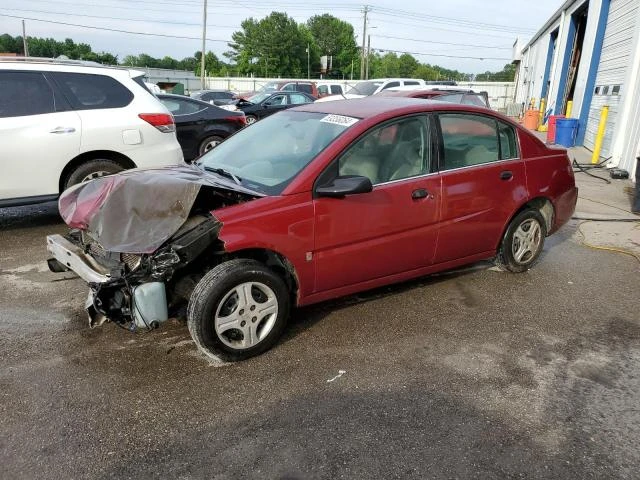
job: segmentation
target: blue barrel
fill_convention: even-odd
[[[556,121],[556,126],[555,143],[568,148],[575,146],[579,122],[578,119],[570,118],[558,118]]]

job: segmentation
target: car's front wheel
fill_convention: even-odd
[[[506,231],[500,246],[497,258],[498,263],[507,270],[518,273],[528,270],[538,259],[543,249],[545,238],[547,233],[545,219],[538,210],[533,209],[529,209],[521,212],[513,218]]]
[[[117,173],[125,169],[118,163],[112,160],[102,159],[94,159],[83,163],[76,167],[68,176],[64,185],[64,190],[74,185],[107,175]]]
[[[289,292],[282,278],[262,263],[247,259],[235,259],[223,263],[210,270],[198,283],[190,298],[187,315],[189,330],[198,348],[207,355],[229,361],[243,360],[264,352],[274,345],[283,332],[287,322],[290,306]]]
[[[246,124],[249,125],[256,123],[258,119],[257,118],[256,116],[252,115],[246,115]]]

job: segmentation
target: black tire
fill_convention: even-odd
[[[215,136],[210,136],[204,139],[201,143],[199,147],[199,154],[200,156],[210,150],[211,149],[207,149],[207,145],[212,142],[216,142],[220,143],[220,142],[224,141],[224,138],[218,135],[213,135]]]
[[[534,209],[529,209],[521,212],[512,219],[505,233],[500,245],[497,257],[497,263],[506,270],[516,273],[524,272],[531,268],[537,261],[543,249],[545,239],[547,234],[546,223],[544,218],[538,210]],[[522,244],[518,238],[514,245],[514,237],[521,225],[525,233],[532,232],[532,245],[533,250],[528,250],[520,260],[517,260],[514,253],[514,246]],[[532,228],[536,223],[539,228],[537,233],[526,228]]]
[[[197,346],[205,355],[227,361],[240,361],[261,354],[272,347],[282,335],[288,321],[290,306],[290,294],[282,278],[273,271],[258,261],[247,259],[233,259],[214,267],[199,281],[190,297],[187,312],[187,322],[190,333]],[[270,288],[275,295],[278,309],[274,322],[265,337],[248,349],[238,345],[231,347],[227,343],[234,340],[217,333],[215,326],[215,319],[219,308],[223,308],[228,300],[229,293],[236,287],[247,282],[258,282]],[[227,332],[242,333],[238,328]],[[263,321],[259,318],[258,323]]]
[[[95,178],[108,174],[113,174],[124,170],[124,168],[118,163],[114,161],[105,159],[96,159],[92,160],[89,160],[76,167],[68,176],[64,185],[64,190],[83,181],[89,177],[95,175]]]
[[[250,114],[245,116],[247,125],[250,125],[258,121],[258,118],[254,115],[253,115]]]

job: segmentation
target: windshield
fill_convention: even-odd
[[[241,185],[252,190],[270,195],[279,195],[294,178],[326,147],[358,119],[327,114],[295,111],[283,111],[260,121],[240,131],[211,150],[197,161],[199,166],[208,170],[219,169],[231,177],[235,176]]]
[[[258,88],[257,93],[272,93],[278,90],[278,83],[276,82],[269,82],[259,89]]]
[[[259,93],[248,98],[248,101],[252,103],[257,104],[261,102],[272,94],[268,93]]]
[[[369,96],[374,94],[377,89],[382,86],[382,82],[366,81],[368,82],[361,82],[352,87],[346,94],[352,94]]]

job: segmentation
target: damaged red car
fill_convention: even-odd
[[[187,324],[193,338],[202,352],[229,360],[247,359],[272,347],[283,332],[291,309],[494,257],[507,271],[523,272],[537,262],[546,237],[568,221],[574,211],[577,195],[572,169],[565,150],[549,148],[530,133],[502,115],[482,108],[412,99],[371,97],[363,99],[304,105],[275,115],[240,131],[191,165],[130,171],[81,184],[65,192],[59,200],[60,213],[71,228],[68,234],[47,237],[52,271],[73,270],[90,285],[87,306],[91,327],[109,320],[133,330],[156,328],[169,318],[172,309],[187,306]]]

